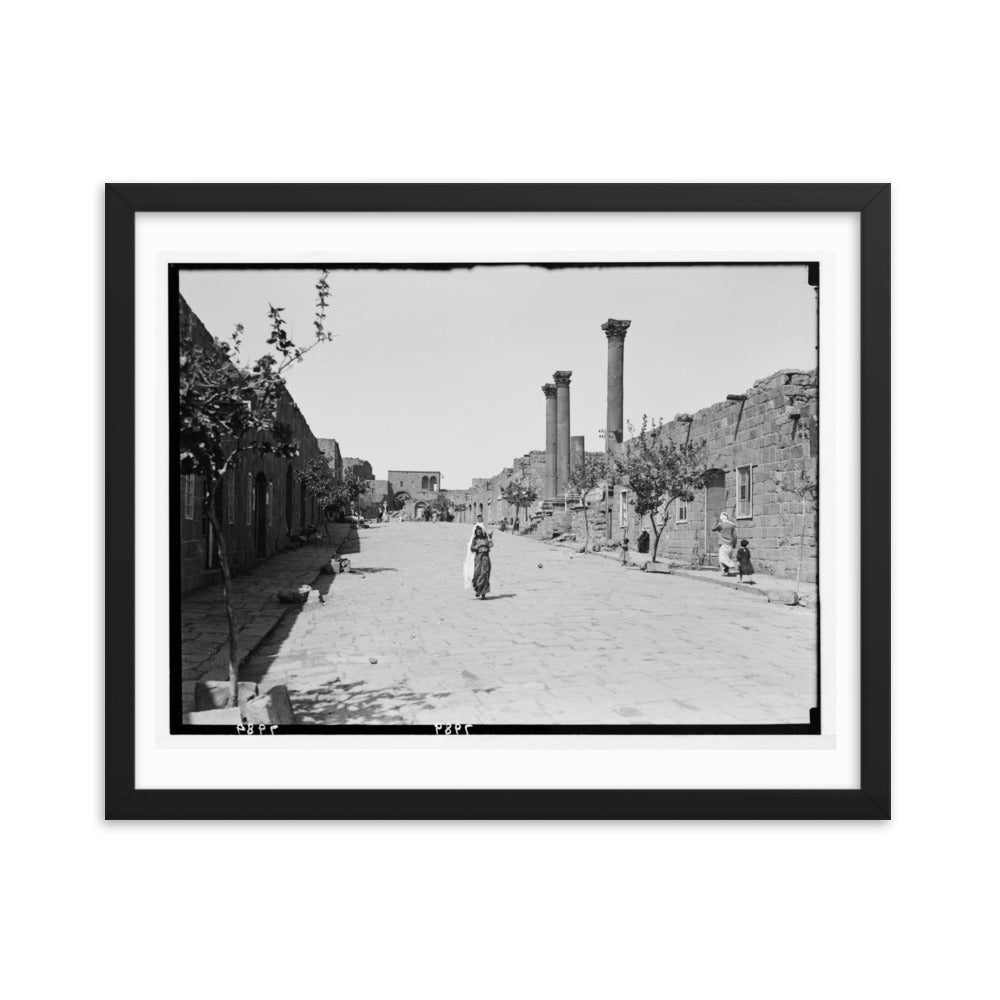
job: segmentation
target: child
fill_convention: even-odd
[[[739,581],[742,582],[744,577],[753,578],[754,570],[748,545],[748,541],[745,539],[740,541],[740,546],[736,553],[736,558],[738,566]],[[754,581],[751,579],[747,579],[748,584],[754,585]]]
[[[628,565],[629,540],[627,535],[623,535],[622,548],[622,565]]]

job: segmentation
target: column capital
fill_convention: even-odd
[[[556,371],[553,375],[554,382],[558,386],[569,386],[572,374],[572,371]]]
[[[609,340],[614,337],[624,339],[631,324],[631,320],[620,320],[609,318],[606,322],[601,325],[601,329],[605,332],[606,336]]]
[[[551,383],[547,383],[543,385],[542,384],[541,388],[545,397],[550,398],[555,396],[556,392],[556,388],[555,384]]]

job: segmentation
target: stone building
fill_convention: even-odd
[[[538,499],[528,507],[528,520],[538,517],[548,497],[546,492],[547,476],[547,454],[545,450],[534,450],[514,459],[511,466],[506,467],[492,477],[473,479],[470,489],[458,491],[452,490],[447,491],[449,497],[456,505],[465,509],[456,514],[457,520],[472,523],[481,518],[487,524],[496,524],[505,518],[511,523],[517,515],[524,522],[524,510],[518,511],[502,497],[503,491],[512,480],[534,488]],[[584,437],[578,436],[573,438],[574,449],[571,456],[574,464],[584,452]],[[599,453],[587,453],[590,458],[602,457]]]
[[[688,565],[717,565],[718,535],[712,531],[722,510],[734,518],[740,537],[748,540],[756,571],[782,576],[796,576],[801,558],[803,579],[814,583],[817,571],[817,505],[810,487],[815,485],[818,465],[818,371],[784,370],[756,382],[750,389],[690,415],[679,415],[659,431],[678,441],[705,440],[708,469],[705,485],[688,504],[671,504],[668,524],[660,540],[658,558]],[[530,452],[492,478],[474,480],[468,491],[451,491],[452,499],[468,508],[462,520],[482,519],[493,525],[514,512],[500,497],[504,486],[513,479],[532,482],[541,500],[530,513],[532,526],[542,538],[572,531],[584,536],[584,503],[593,541],[618,545],[627,536],[634,553],[640,532],[650,527],[648,517],[638,518],[627,482],[610,488],[604,482],[583,499],[573,493],[569,483],[571,471],[582,455],[613,466],[629,443],[624,438],[624,347],[631,320],[609,319],[601,325],[607,349],[607,411],[603,453],[586,452],[583,438],[572,436],[570,424],[570,370],[555,371],[552,382],[542,385],[546,451]]]
[[[391,495],[394,510],[403,510],[412,517],[423,517],[423,511],[433,503],[441,491],[441,474],[439,470],[391,470],[387,472],[388,480],[388,490]]]
[[[338,442],[334,439],[328,438],[320,438],[316,440],[322,453],[327,459],[330,468],[336,482],[342,482],[344,473],[344,461],[342,458]]]
[[[372,465],[369,461],[358,458],[345,457],[343,460],[343,471],[344,475],[353,474],[358,478],[363,480],[370,481],[375,479]]]
[[[216,512],[226,534],[231,567],[235,571],[249,567],[289,546],[289,535],[297,534],[306,524],[320,525],[322,516],[315,501],[298,483],[297,474],[308,462],[324,453],[294,401],[287,391],[279,404],[280,419],[290,425],[299,446],[299,456],[290,460],[268,455],[242,454],[238,467],[227,474],[216,496]],[[205,513],[205,489],[203,479],[193,475],[178,475],[180,568],[181,589],[184,593],[221,579],[211,525]],[[216,341],[180,296],[180,329],[200,346],[210,346]]]
[[[657,557],[686,565],[717,565],[718,535],[711,531],[723,509],[734,519],[740,538],[748,541],[756,571],[787,577],[795,577],[802,545],[802,579],[815,583],[817,570],[817,507],[810,496],[802,496],[802,484],[815,481],[818,461],[818,370],[807,371],[785,369],[754,383],[751,389],[688,415],[677,415],[661,431],[679,442],[705,440],[709,472],[705,486],[689,504],[673,503]],[[627,484],[616,488],[610,504],[605,503],[603,489],[590,496],[589,515],[593,537],[621,541],[623,525],[633,551],[640,530],[650,528],[648,518],[637,518]],[[573,529],[583,532],[582,508],[573,513]]]

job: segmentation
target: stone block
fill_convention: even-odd
[[[280,685],[271,688],[262,695],[248,701],[245,707],[245,716],[247,724],[282,725],[294,725],[294,715],[286,686]]]
[[[221,725],[237,727],[243,721],[240,708],[236,707],[190,712],[184,716],[184,723],[194,725]]]
[[[646,572],[669,574],[673,571],[668,564],[649,561],[644,567]]]

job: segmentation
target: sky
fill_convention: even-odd
[[[632,320],[625,343],[624,402],[626,420],[638,426],[644,413],[655,419],[691,412],[745,390],[755,381],[783,368],[812,368],[817,364],[816,299],[804,265],[546,269],[508,264],[447,271],[331,270],[327,327],[337,336],[317,347],[287,373],[288,387],[316,436],[337,439],[342,455],[369,460],[378,479],[392,469],[441,471],[443,488],[461,489],[510,465],[513,457],[545,448],[544,398],[540,388],[556,370],[571,370],[571,434],[585,436],[588,451],[604,448],[597,432],[605,425],[607,342],[600,325],[609,318]],[[180,271],[179,290],[212,334],[225,338],[238,321],[245,326],[243,358],[250,361],[267,352],[268,303],[284,307],[290,333],[301,347],[311,340],[318,269]]]

